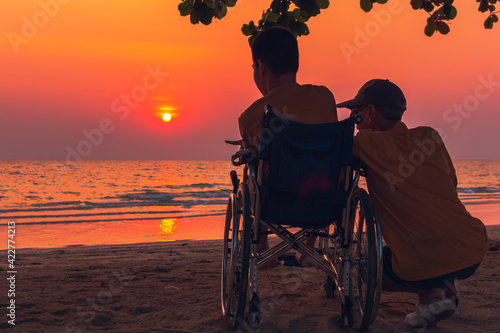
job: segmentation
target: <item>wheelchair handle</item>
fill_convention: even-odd
[[[356,109],[353,109],[352,108],[350,117],[353,118],[356,124],[360,124],[363,120],[362,116],[360,114]]]
[[[243,139],[239,139],[241,140],[225,140],[225,143],[232,145],[236,145],[243,146]]]
[[[366,177],[368,172],[367,171],[367,167],[365,163],[359,159],[357,159],[355,158],[351,164],[354,170],[358,170],[360,175],[364,177]]]
[[[249,150],[245,150],[243,149],[238,151],[231,157],[231,161],[234,166],[238,166],[252,162],[255,160],[256,154]]]

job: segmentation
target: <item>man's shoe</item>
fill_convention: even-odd
[[[449,299],[439,301],[432,303],[428,305],[424,305],[419,302],[416,306],[416,311],[413,313],[407,315],[405,319],[405,323],[413,327],[427,327],[436,325],[437,322],[452,316],[456,312],[457,306]]]

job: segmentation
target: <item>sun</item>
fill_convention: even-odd
[[[172,115],[169,113],[165,113],[162,115],[162,119],[166,122],[168,122],[172,119]]]
[[[177,116],[177,112],[174,112],[178,109],[175,106],[171,105],[161,105],[156,108],[157,112],[155,112],[155,115],[160,118],[165,122],[170,122],[173,118]]]

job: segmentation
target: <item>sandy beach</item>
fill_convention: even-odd
[[[14,332],[227,332],[230,323],[221,316],[219,289],[220,282],[221,240],[204,241],[181,241],[127,245],[93,246],[79,246],[51,249],[21,249],[16,252],[15,296],[7,297],[12,280],[6,265],[2,265],[0,282],[2,317],[0,328],[9,328]],[[259,274],[260,284],[261,308],[264,318],[263,326],[255,332],[346,332],[355,330],[339,329],[336,324],[340,309],[339,298],[326,299],[323,293],[323,272],[314,268],[279,267]],[[500,328],[500,286],[499,282],[500,250],[500,226],[487,226],[492,246],[484,261],[474,276],[458,285],[463,305],[460,316],[440,322],[437,327],[426,330],[430,332],[498,332]],[[378,317],[369,332],[419,332],[423,330],[409,328],[402,322],[405,314],[413,311],[417,296],[410,294],[393,294],[383,293]],[[15,301],[15,327],[7,322],[9,310],[11,300]],[[251,332],[249,328],[241,332]]]

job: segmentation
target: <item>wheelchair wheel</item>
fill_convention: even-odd
[[[340,241],[339,237],[335,238],[335,239],[323,237],[321,240],[322,244],[322,248],[323,254],[327,254],[327,256],[331,262],[335,267],[340,277],[341,275],[342,265],[337,264],[338,254],[338,249],[340,246]],[[337,289],[337,284],[335,279],[327,274],[325,274],[324,290],[326,298],[332,298],[335,296]],[[328,235],[332,235],[336,233],[336,228],[334,225],[330,225],[325,231]]]
[[[353,192],[351,211],[352,225],[352,236],[349,251],[349,256],[351,260],[350,269],[350,299],[346,303],[349,308],[352,304],[353,309],[352,314],[354,322],[359,323],[359,331],[366,331],[370,323],[375,319],[372,315],[374,308],[378,308],[378,304],[375,306],[378,278],[377,279],[378,271],[377,241],[375,229],[376,216],[369,197],[367,193],[364,189],[358,188]]]
[[[377,269],[376,267],[377,275],[377,280],[374,298],[374,303],[370,323],[371,325],[375,320],[378,312],[380,301],[382,288],[383,276],[383,257],[382,250],[383,246],[382,241],[382,236],[378,217],[377,212],[374,210],[374,219],[375,217],[374,227],[376,244],[377,262]]]
[[[231,260],[231,254],[233,251],[232,233],[233,227],[233,221],[237,219],[235,217],[236,211],[236,204],[235,195],[231,193],[227,206],[225,224],[223,242],[222,268],[221,275],[221,298],[222,312],[225,317],[229,317],[232,308],[231,299],[227,296],[232,293],[232,283],[227,282],[231,280],[230,276]]]
[[[243,324],[246,305],[250,257],[251,233],[250,202],[248,187],[246,184],[240,184],[236,195],[232,194],[229,200],[227,209],[224,236],[224,244],[222,262],[221,295],[222,310],[225,317],[231,317],[233,321],[232,329],[237,329]]]

